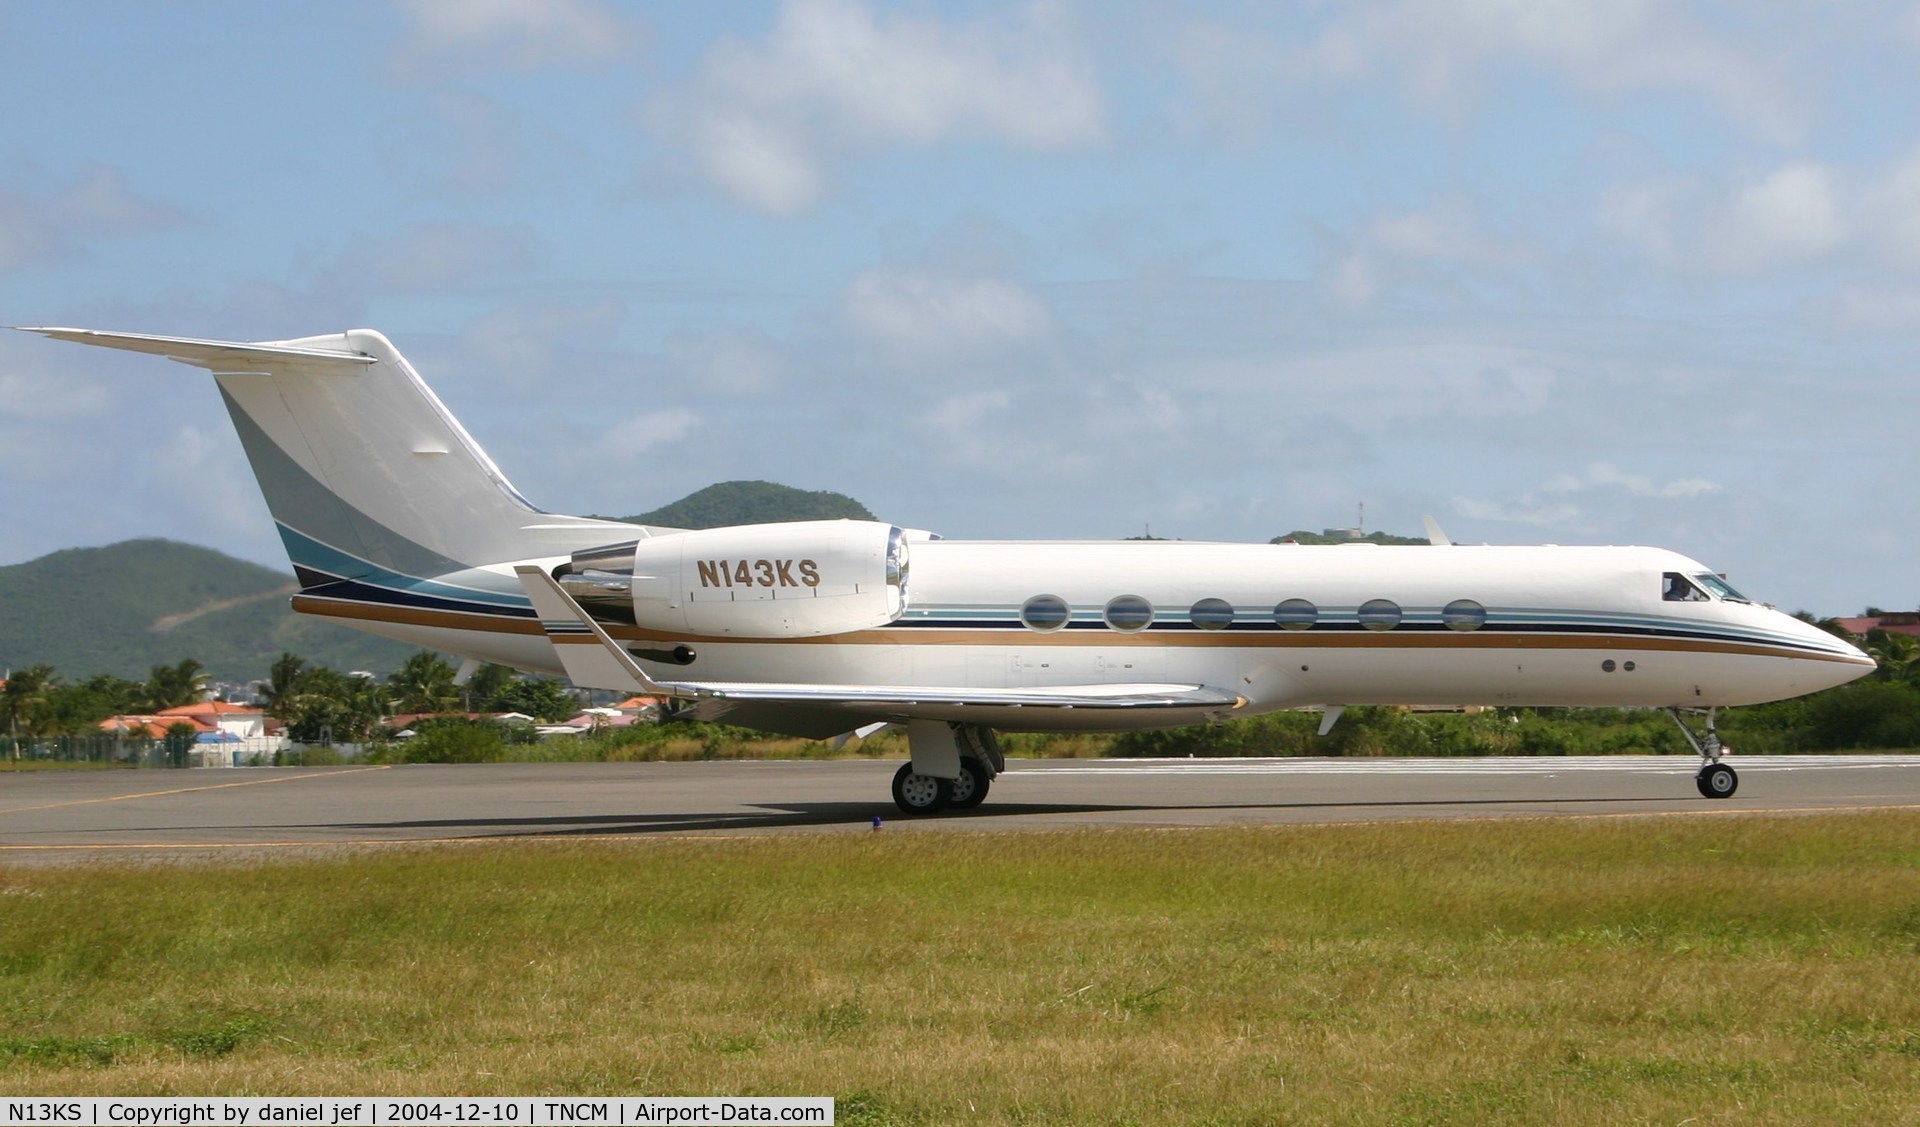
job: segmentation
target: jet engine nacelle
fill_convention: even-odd
[[[562,586],[596,619],[691,636],[760,639],[823,636],[876,627],[897,619],[906,608],[907,534],[897,527],[873,521],[832,520],[738,526],[677,533],[577,552],[559,576]]]

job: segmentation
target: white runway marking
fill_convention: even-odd
[[[1364,774],[1521,776],[1589,772],[1621,772],[1693,775],[1700,769],[1701,761],[1691,757],[1661,756],[1593,756],[1585,757],[1557,757],[1429,759],[1374,758],[1336,759],[1160,759],[1116,760],[1073,765],[1031,764],[1034,774],[1127,777],[1143,775],[1359,775]],[[1785,772],[1809,770],[1876,770],[1894,768],[1920,768],[1920,755],[1837,756],[1817,755],[1750,756],[1727,755],[1723,761],[1741,772]],[[1019,775],[1028,765],[1016,760],[1009,762],[1008,777]]]

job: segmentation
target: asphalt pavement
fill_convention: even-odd
[[[1747,813],[1920,808],[1920,755],[1730,758],[1740,772],[1740,791],[1729,800],[1702,799],[1692,781],[1698,761],[1679,757],[1468,759],[1015,760],[979,808],[918,819],[901,815],[888,797],[894,761],[531,764],[42,772],[0,775],[0,865],[143,857],[164,860],[483,840],[859,832],[917,833],[1315,823],[1507,817],[1715,817]]]

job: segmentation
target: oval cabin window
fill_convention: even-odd
[[[1029,599],[1023,606],[1020,613],[1021,622],[1029,628],[1038,631],[1050,631],[1059,629],[1067,624],[1071,613],[1067,605],[1061,597],[1050,595],[1040,595]]]
[[[1375,599],[1362,604],[1357,613],[1358,622],[1369,631],[1390,631],[1400,623],[1402,613],[1401,608],[1391,600]]]
[[[1449,603],[1442,609],[1442,620],[1448,628],[1457,631],[1472,631],[1478,629],[1485,624],[1487,616],[1485,608],[1474,600],[1460,599]]]
[[[1152,622],[1154,614],[1153,606],[1145,599],[1136,595],[1125,595],[1114,598],[1107,606],[1104,617],[1108,626],[1121,632],[1135,632],[1146,629]]]
[[[1310,629],[1317,620],[1317,609],[1313,603],[1299,598],[1290,598],[1276,605],[1273,612],[1274,621],[1285,629],[1298,631]]]
[[[1235,616],[1233,606],[1222,599],[1214,598],[1206,598],[1194,603],[1189,613],[1190,621],[1197,627],[1204,630],[1223,630],[1231,625]]]

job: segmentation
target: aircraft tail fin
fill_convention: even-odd
[[[524,594],[512,575],[475,570],[511,560],[560,556],[589,547],[652,534],[639,526],[541,512],[522,496],[385,336],[367,329],[283,341],[235,342],[63,328],[28,330],[61,340],[163,356],[212,371],[302,585],[311,588],[341,581],[396,587],[452,577],[524,606]]]

